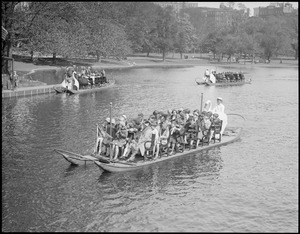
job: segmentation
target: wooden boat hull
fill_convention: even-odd
[[[108,85],[94,88],[90,88],[77,90],[72,90],[66,89],[65,91],[66,93],[70,95],[77,94],[88,93],[97,92],[108,88],[114,85],[115,84],[115,80],[110,80],[109,84]],[[54,88],[57,94],[58,93],[63,93],[65,92],[60,92],[57,88]]]
[[[234,86],[247,84],[251,84],[251,80],[247,81],[241,82],[227,82],[213,83],[209,83],[205,82],[205,86]]]
[[[64,150],[59,149],[55,149],[54,151],[61,155],[65,160],[74,165],[79,165],[90,161],[94,161],[99,160],[99,159],[90,155],[82,155],[71,152]]]
[[[56,94],[60,94],[65,93],[65,89],[62,87],[53,87],[54,91],[55,89]]]
[[[144,162],[144,161],[139,162],[130,164],[125,164],[122,162],[112,162],[106,163],[99,161],[94,161],[94,163],[102,169],[109,172],[123,172],[130,171],[138,169],[154,164],[174,158],[181,157],[185,155],[187,155],[200,152],[206,150],[231,143],[239,139],[242,131],[242,127],[241,127],[234,129],[234,135],[230,136],[222,135],[222,140],[221,142],[211,143],[208,145],[200,146],[195,149],[187,150],[181,153],[176,153],[175,155],[171,155],[166,157],[162,157],[156,160],[148,161]]]
[[[196,81],[197,85],[205,85],[207,83],[203,81],[204,82],[198,81]]]
[[[205,85],[205,83],[206,83],[204,78],[195,78],[195,81],[197,85]]]

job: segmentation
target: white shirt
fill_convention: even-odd
[[[217,104],[215,108],[213,110],[214,113],[219,113],[217,114],[224,113],[225,113],[225,106],[221,103],[219,104]]]

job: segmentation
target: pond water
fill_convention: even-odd
[[[242,67],[246,74],[246,78],[252,78],[252,84],[248,85],[227,87],[207,87],[196,85],[195,78],[203,75],[206,67],[198,66],[187,68],[145,68],[115,71],[116,85],[101,92],[71,96],[57,95],[34,96],[15,99],[2,99],[2,231],[8,232],[31,231],[115,231],[226,232],[298,232],[298,226],[298,106],[298,66],[280,67],[267,65]],[[138,112],[148,116],[155,110],[164,110],[175,108],[200,109],[201,92],[205,101],[209,99],[215,105],[217,96],[223,97],[226,113],[239,113],[247,118],[246,124],[240,140],[231,144],[127,173],[105,173],[93,163],[89,163],[85,166],[73,167],[64,159],[53,151],[54,147],[84,154],[92,151],[96,133],[96,125],[109,116],[109,103],[113,104],[112,112],[113,116],[124,114],[129,118],[137,117]],[[216,71],[229,71],[242,69],[219,66]]]

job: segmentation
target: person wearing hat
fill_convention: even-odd
[[[215,108],[213,109],[213,113],[217,113],[219,115],[219,119],[222,120],[222,126],[221,135],[222,135],[227,125],[227,115],[225,113],[225,106],[223,104],[223,99],[221,97],[217,97],[217,104]]]
[[[105,119],[105,123],[103,124],[105,135],[105,136],[102,142],[103,149],[103,153],[107,156],[109,156],[110,152],[110,147],[109,145],[115,137],[116,132],[115,125],[115,120],[116,119],[112,118],[111,122],[109,117]]]
[[[158,146],[162,148],[170,147],[168,145],[169,134],[170,136],[169,126],[165,121],[161,126],[159,136],[159,144]],[[158,150],[159,152],[159,147]]]
[[[223,99],[221,97],[217,97],[217,104],[213,110],[213,113],[225,113],[225,106],[223,104]]]
[[[195,139],[196,141],[197,135],[197,131],[198,133],[197,126],[198,115],[197,110],[192,117],[191,115],[190,118],[190,123],[189,127],[187,131],[187,140],[189,141],[190,149],[193,145]]]
[[[137,145],[138,149],[140,152],[142,156],[144,156],[144,159],[145,161],[146,159],[144,155],[145,154],[145,142],[150,141],[151,143],[152,133],[152,129],[150,125],[150,121],[149,120],[145,120],[143,124],[144,126],[142,130],[138,132],[138,141]]]
[[[203,124],[203,130],[202,132],[203,136],[209,136],[208,133],[209,135],[209,130],[211,126],[211,123],[209,114],[205,114],[207,115],[204,115]]]
[[[205,130],[204,119],[204,115],[206,114],[201,113],[198,118],[196,122],[197,138],[196,146],[197,148],[199,144],[202,139],[203,135],[203,131]]]
[[[174,119],[172,122],[171,120],[170,133],[169,131],[170,137],[170,142],[171,150],[170,155],[174,154],[175,152],[175,146],[177,150],[178,146],[179,142],[178,142],[180,138],[180,126]]]
[[[138,117],[133,119],[132,122],[134,126],[134,129],[135,127],[138,131],[142,130],[143,124],[143,120],[144,116],[141,112],[139,115],[138,113]]]
[[[219,114],[218,113],[214,113],[212,117],[211,124],[211,130],[210,141],[214,135],[214,138],[216,134],[217,136],[217,131],[215,135],[215,129],[217,129],[217,128],[222,126],[222,122],[219,118]],[[219,138],[220,140],[220,135]]]
[[[119,155],[119,150],[123,148],[127,142],[126,139],[128,135],[128,130],[126,124],[124,120],[124,118],[120,118],[119,124],[116,126],[116,130],[117,130],[115,139],[112,142],[113,146],[112,148],[112,152],[114,152],[114,160],[117,160]]]
[[[154,160],[158,158],[159,148],[159,136],[160,128],[157,122],[157,121],[153,120],[150,124],[152,132],[152,135],[155,135],[154,142],[153,155],[155,154]]]

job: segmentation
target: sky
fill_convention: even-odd
[[[269,3],[271,2],[241,2],[242,3],[248,8],[250,8],[250,16],[254,15],[253,14],[253,8],[260,7],[265,7],[271,4]],[[198,3],[198,7],[206,7],[219,8],[221,2],[196,2]],[[299,8],[298,7],[298,1],[296,2],[288,2],[292,4],[295,9]],[[235,4],[236,6],[239,2],[235,2]]]

